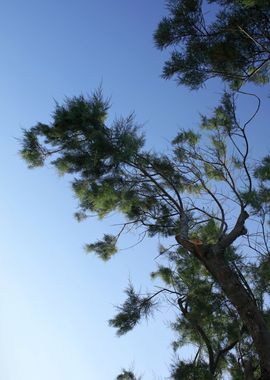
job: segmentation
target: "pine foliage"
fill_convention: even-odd
[[[268,0],[210,0],[206,1],[198,0],[169,0],[167,3],[168,15],[161,20],[154,35],[156,46],[161,49],[171,48],[170,57],[165,63],[163,71],[164,78],[176,77],[179,84],[187,85],[194,89],[199,87],[207,80],[214,77],[218,77],[237,88],[245,82],[250,81],[260,84],[265,84],[269,79],[270,44],[269,33],[269,21],[270,13]]]

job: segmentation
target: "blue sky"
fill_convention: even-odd
[[[196,93],[177,87],[174,81],[165,81],[159,77],[166,54],[155,49],[152,34],[165,11],[164,0],[135,1],[125,0],[29,1],[12,0],[2,4],[0,18],[0,33],[1,59],[0,65],[1,91],[1,185],[0,294],[0,377],[5,380],[81,380],[92,379],[103,380],[114,379],[122,367],[134,366],[138,372],[144,374],[144,379],[160,379],[168,374],[168,364],[172,356],[170,345],[172,336],[168,328],[168,322],[173,313],[164,306],[152,321],[142,324],[127,336],[116,338],[114,329],[107,327],[107,320],[114,315],[114,306],[124,299],[123,290],[131,278],[137,288],[152,290],[154,285],[149,279],[149,274],[155,267],[154,259],[157,254],[157,242],[145,241],[141,245],[122,252],[106,264],[83,252],[84,243],[94,241],[120,220],[116,214],[102,223],[94,219],[78,224],[72,216],[77,207],[67,179],[60,178],[49,166],[39,170],[28,170],[18,155],[21,128],[27,128],[39,121],[48,122],[56,100],[60,102],[67,96],[90,93],[101,84],[112,105],[111,118],[135,111],[138,122],[144,124],[149,146],[156,149],[165,149],[178,128],[197,127],[200,113],[209,112],[211,106],[216,103],[222,88],[214,82]],[[266,121],[267,103],[264,101],[258,121],[261,125],[260,134],[255,127],[250,133],[255,150],[265,151],[270,134]],[[123,242],[124,248],[137,240],[131,235]]]

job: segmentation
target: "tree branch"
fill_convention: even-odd
[[[242,209],[233,229],[232,228],[231,232],[224,236],[217,245],[218,249],[219,249],[223,250],[227,248],[240,236],[245,234],[246,232],[244,225],[249,215],[246,211]]]

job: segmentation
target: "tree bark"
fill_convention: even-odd
[[[215,252],[211,251],[205,253],[203,259],[206,267],[210,272],[214,276],[228,298],[237,310],[241,318],[253,340],[260,361],[261,375],[261,380],[270,380],[270,333],[259,309],[243,285],[238,276],[220,252]]]
[[[243,323],[246,327],[253,340],[255,348],[258,354],[260,362],[261,374],[260,380],[270,380],[270,333],[264,320],[262,314],[241,281],[238,275],[228,262],[224,256],[224,250],[217,246],[205,245],[196,246],[191,242],[177,236],[176,239],[183,247],[194,253],[215,279],[237,311]],[[193,245],[193,249],[190,248]]]

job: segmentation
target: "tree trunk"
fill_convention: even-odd
[[[260,380],[270,380],[270,333],[260,311],[252,298],[245,288],[236,272],[231,268],[224,256],[224,252],[216,252],[210,247],[204,246],[201,250],[202,253],[201,260],[205,266],[214,277],[230,301],[234,306],[238,312],[242,320],[253,340],[260,361],[261,375]]]
[[[199,246],[189,241],[176,236],[176,240],[185,248],[194,253],[215,279],[217,283],[223,290],[225,294],[236,309],[243,323],[246,327],[253,340],[256,351],[258,354],[260,363],[261,375],[260,380],[270,380],[270,333],[260,311],[252,298],[244,286],[235,270],[233,270],[224,256],[224,250],[214,246],[200,244]]]

